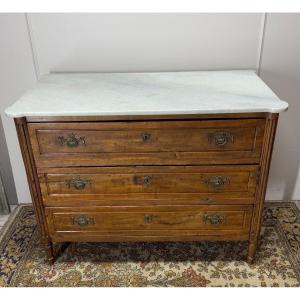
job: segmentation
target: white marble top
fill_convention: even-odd
[[[6,110],[6,114],[12,117],[35,116],[84,116],[137,115],[178,114],[240,113],[247,112],[281,112],[287,109],[288,104],[280,100],[257,75],[254,71],[247,70],[243,71],[214,71],[139,73],[86,73],[52,74],[42,77],[36,87],[23,95],[19,100]]]

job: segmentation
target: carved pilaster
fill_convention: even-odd
[[[49,236],[48,231],[41,193],[35,164],[30,143],[26,120],[25,118],[14,118],[15,122],[17,133],[25,167],[28,182],[32,199],[33,206],[38,227],[39,235],[41,242],[44,247],[49,261],[53,261],[54,260],[52,244]]]
[[[260,231],[266,191],[267,184],[272,153],[274,142],[278,119],[278,114],[269,114],[266,119],[266,123],[264,136],[264,140],[260,162],[260,176],[257,188],[252,221],[250,234],[249,238],[249,242],[248,255],[247,259],[249,263],[252,263],[255,257]]]

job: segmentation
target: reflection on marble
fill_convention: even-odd
[[[30,90],[13,105],[6,110],[7,115],[14,117],[31,116],[78,116],[133,115],[176,114],[238,113],[249,112],[280,112],[286,110],[289,104],[280,100],[257,75],[253,70],[238,71],[164,72],[156,73],[84,73],[52,74],[44,76],[34,89]]]

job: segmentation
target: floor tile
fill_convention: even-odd
[[[8,215],[0,215],[0,227],[3,227],[6,222],[8,219],[10,214],[6,214]],[[10,205],[10,207],[11,213],[16,209],[17,205]]]
[[[0,215],[0,226],[3,226],[7,220],[9,216],[10,215]]]

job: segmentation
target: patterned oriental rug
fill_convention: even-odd
[[[119,287],[144,287],[148,286],[157,287],[246,287],[271,286],[300,287],[300,212],[295,203],[291,202],[267,202],[264,213],[262,236],[256,261],[253,265],[249,265],[243,260],[246,254],[247,242],[230,242],[144,243],[82,243],[70,244],[61,255],[52,267],[44,263],[44,254],[39,245],[32,206],[19,206],[15,211],[6,225],[0,233],[0,286],[5,287],[39,286],[48,287],[87,286],[106,287],[110,286]]]

